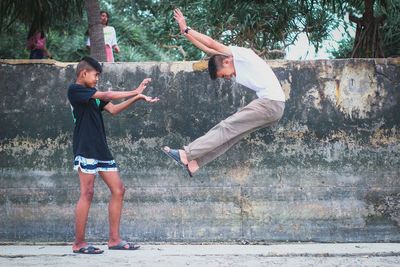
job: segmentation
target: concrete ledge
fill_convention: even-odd
[[[69,65],[73,65],[78,63],[74,62],[62,62],[51,59],[0,59],[0,64],[20,65],[33,64],[42,64],[53,65],[61,67],[66,67]]]

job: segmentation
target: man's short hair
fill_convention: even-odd
[[[102,72],[102,67],[100,63],[96,60],[91,57],[87,56],[83,58],[82,58],[80,62],[78,63],[76,71],[76,75],[79,76],[80,73],[84,70],[95,70],[100,73]]]
[[[217,71],[218,71],[222,68],[223,60],[227,58],[228,58],[228,56],[220,54],[216,54],[212,56],[211,57],[208,62],[208,68],[209,74],[212,80],[214,80],[218,78],[217,75]]]

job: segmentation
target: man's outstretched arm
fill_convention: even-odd
[[[223,45],[223,44],[216,41],[208,36],[201,33],[193,29],[188,30],[188,28],[184,17],[182,13],[179,9],[174,9],[174,17],[178,24],[180,28],[181,33],[183,33],[188,39],[191,42],[197,47],[209,55],[219,54],[228,55],[232,55],[232,54],[228,46]]]

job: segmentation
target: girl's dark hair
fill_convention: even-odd
[[[35,36],[35,33],[39,31],[39,29],[38,31],[35,27],[31,27],[28,34],[27,39],[30,39],[34,34]],[[40,30],[41,36],[41,38],[45,38],[45,34],[43,30]]]
[[[100,13],[100,15],[104,13],[107,15],[107,21],[106,25],[108,25],[108,24],[110,17],[109,13],[107,11],[101,10]]]

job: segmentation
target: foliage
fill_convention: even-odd
[[[17,21],[22,23],[37,30],[46,30],[54,23],[75,17],[81,17],[83,6],[83,0],[0,0],[0,32],[7,30]]]
[[[50,29],[47,35],[48,41],[47,45],[49,50],[53,55],[54,58],[60,61],[75,62],[80,60],[84,56],[89,55],[89,51],[86,47],[87,36],[86,33],[88,24],[86,15],[81,19],[70,20],[65,22],[60,22],[54,25]]]
[[[383,22],[383,26],[381,28],[381,34],[383,34],[383,38],[382,43],[384,56],[387,57],[400,56],[400,28],[397,26],[400,25],[400,0],[383,0],[381,1],[375,1],[374,12],[376,17],[383,16],[386,18]],[[330,51],[331,55],[335,58],[344,58],[351,57],[354,44],[355,40],[354,37],[348,36],[339,42],[339,47],[335,50]],[[365,8],[362,1],[358,1],[358,6],[353,3],[352,10],[355,13],[361,14]]]
[[[316,1],[305,1],[303,5],[298,5],[298,0],[283,0],[279,1],[265,0],[252,1],[234,0],[214,0],[192,1],[182,0],[166,1],[144,0],[111,0],[107,2],[116,10],[120,10],[121,17],[129,17],[147,29],[152,40],[156,40],[159,47],[182,48],[186,55],[175,49],[175,58],[180,59],[198,59],[202,54],[178,34],[178,29],[172,17],[172,12],[175,7],[180,7],[187,18],[188,25],[228,45],[234,45],[250,47],[263,54],[275,49],[283,49],[287,46],[294,43],[301,32],[306,32],[313,44],[317,47],[327,37],[332,29],[337,26],[337,21],[333,20],[333,14],[325,11],[320,5],[308,5]]]
[[[339,45],[337,49],[332,49],[328,50],[332,57],[337,59],[340,58],[347,58],[351,57],[354,41],[354,37],[348,35],[337,43],[339,44]]]
[[[181,8],[186,17],[188,25],[228,45],[236,45],[250,47],[267,56],[273,50],[282,50],[289,45],[294,43],[300,33],[305,32],[313,45],[318,48],[322,42],[344,17],[351,13],[360,17],[364,11],[364,0],[256,0],[252,1],[236,0],[174,0],[170,1],[160,0],[99,0],[101,8],[111,13],[110,25],[115,27],[121,52],[115,55],[116,61],[146,61],[197,60],[205,55],[191,44],[181,35],[171,13],[175,7]],[[88,53],[85,46],[88,21],[86,14],[83,10],[83,0],[1,0],[0,5],[0,58],[28,58],[28,53],[25,49],[26,37],[29,29],[38,19],[36,13],[40,15],[40,23],[47,31],[48,47],[54,58],[61,61],[75,61]],[[384,37],[384,50],[386,56],[400,54],[400,36],[399,32],[400,12],[400,0],[376,0],[375,7],[376,16],[384,14],[388,17],[383,27]],[[340,49],[331,53],[337,57],[348,56],[348,51],[343,49],[352,49],[351,36],[340,42]]]
[[[378,9],[378,14],[384,14],[387,18],[381,32],[385,33],[384,34],[383,48],[385,53],[385,57],[400,56],[400,27],[399,29],[400,21],[400,0],[393,0],[388,3],[386,8],[381,5]]]
[[[78,52],[81,46],[74,47],[82,36],[76,35],[78,29],[82,23],[87,23],[87,19],[82,15],[83,5],[83,0],[78,0],[1,0],[0,5],[0,58],[29,58],[29,53],[25,47],[29,30],[42,30],[46,32],[48,41],[47,46],[51,52],[56,52],[54,55],[56,59],[67,61],[76,60],[81,53]]]
[[[114,54],[116,61],[146,61],[150,60],[159,61],[167,61],[172,60],[168,52],[160,48],[146,28],[134,20],[130,20],[129,17],[124,17],[120,12],[112,11],[111,16],[110,23],[116,30],[119,45],[121,52],[117,54]]]
[[[14,23],[13,28],[4,31],[0,33],[0,58],[29,58],[29,52],[25,49],[27,32],[26,26],[20,23]]]
[[[46,36],[48,40],[47,45],[48,49],[52,53],[54,58],[60,61],[77,61],[85,55],[89,55],[85,45],[86,41],[85,32],[87,28],[87,19],[84,15],[82,19],[76,19],[65,22],[57,22],[49,29]],[[26,40],[28,33],[28,27],[19,22],[16,22],[11,29],[6,30],[0,33],[0,58],[29,58],[29,52],[26,48]]]

